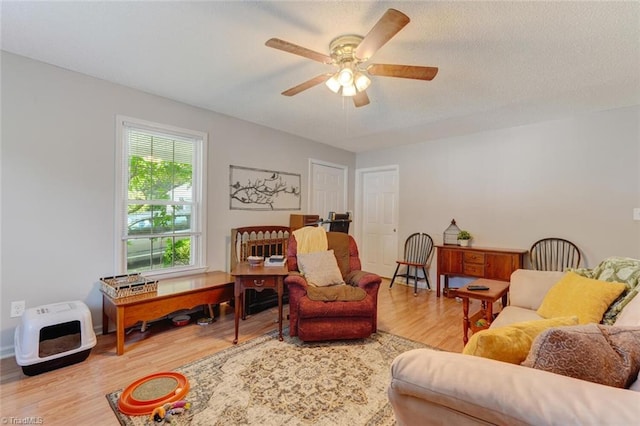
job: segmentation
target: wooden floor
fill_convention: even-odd
[[[155,323],[144,333],[133,331],[126,337],[124,354],[118,357],[115,352],[115,333],[100,336],[87,361],[35,376],[25,376],[13,357],[0,360],[0,420],[4,424],[19,424],[26,416],[34,424],[57,425],[118,425],[105,397],[107,393],[125,387],[135,379],[155,372],[172,370],[180,366],[231,346],[234,335],[233,309],[224,303],[216,322],[207,326],[191,325],[175,328],[171,324]],[[434,291],[421,290],[414,298],[412,286],[396,285],[389,291],[389,281],[385,279],[379,292],[378,329],[449,351],[461,352],[462,348],[462,304],[446,297],[437,298]],[[249,317],[240,323],[240,343],[277,328],[277,309],[273,308]],[[472,303],[472,312],[478,308]],[[289,307],[285,305],[285,318]]]

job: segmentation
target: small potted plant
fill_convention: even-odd
[[[463,247],[467,247],[469,245],[469,241],[472,239],[472,235],[467,231],[463,230],[458,233],[457,239],[459,245]]]

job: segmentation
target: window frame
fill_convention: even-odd
[[[129,166],[127,133],[126,128],[133,128],[145,131],[194,140],[194,148],[192,194],[191,226],[193,235],[191,249],[193,261],[191,265],[149,270],[140,272],[144,276],[152,278],[178,276],[206,272],[207,222],[207,202],[206,195],[207,169],[206,165],[208,140],[208,133],[149,121],[121,115],[116,115],[115,197],[115,210],[114,233],[115,240],[114,269],[117,274],[127,274],[127,240],[123,233],[128,225],[127,207],[128,203],[128,170]]]

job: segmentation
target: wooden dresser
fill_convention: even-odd
[[[291,232],[296,230],[305,226],[317,226],[320,221],[319,215],[310,215],[294,214],[290,214],[290,223],[289,227]]]
[[[443,291],[446,296],[448,292],[448,276],[461,276],[482,278],[505,281],[509,281],[512,273],[517,269],[523,268],[525,255],[528,250],[518,249],[475,247],[463,247],[452,245],[437,245],[437,296],[440,297],[440,280],[444,275],[444,286]]]

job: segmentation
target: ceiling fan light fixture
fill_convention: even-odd
[[[337,76],[338,74],[336,73],[330,78],[325,82],[326,86],[333,92],[337,94],[342,86],[339,81]]]
[[[353,70],[348,66],[344,66],[338,73],[338,80],[343,87],[345,87],[353,84],[354,76]]]
[[[342,96],[346,96],[348,97],[355,96],[356,92],[356,87],[352,84],[348,85],[346,85],[342,87]]]
[[[371,81],[367,76],[360,72],[357,72],[354,80],[355,86],[359,92],[365,91],[370,85]]]

